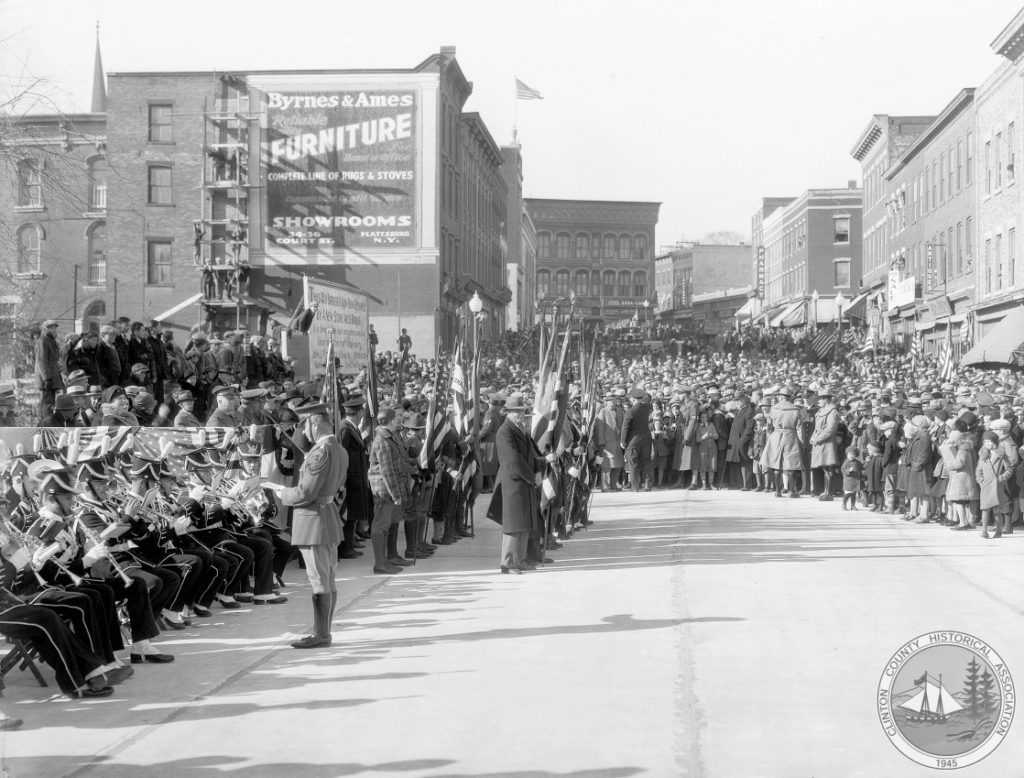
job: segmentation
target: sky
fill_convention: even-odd
[[[808,188],[843,186],[861,174],[849,151],[874,113],[937,115],[962,87],[980,86],[1001,64],[989,44],[1020,9],[1020,0],[862,0],[842,3],[831,0],[619,0],[521,0],[517,2],[401,0],[358,3],[333,0],[153,3],[125,0],[0,0],[0,96],[29,79],[42,79],[46,94],[66,110],[88,110],[97,18],[105,71],[411,68],[445,45],[455,45],[460,66],[475,88],[464,110],[480,112],[498,144],[508,144],[516,125],[523,154],[526,197],[661,201],[658,246],[723,230],[749,237],[750,218],[764,196],[797,195]],[[544,100],[515,101],[515,77],[542,93]]]

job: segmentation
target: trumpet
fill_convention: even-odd
[[[5,516],[0,515],[0,533],[6,535],[8,539],[5,550],[5,555],[18,571],[30,566],[38,582],[42,587],[48,584],[40,574],[38,569],[34,566],[33,561],[36,555],[42,548],[42,542],[37,538],[21,531],[10,519]]]
[[[106,545],[109,530],[117,528],[115,524],[110,524],[106,530],[98,532],[87,525],[79,513],[76,517],[76,526],[92,544],[90,551],[94,549],[102,549],[102,558],[106,558],[112,569],[121,579],[126,587],[130,585],[135,581],[125,573],[125,569],[116,559],[113,555],[116,551],[129,549],[129,544],[120,544],[112,547]]]
[[[40,534],[19,530],[13,522],[0,516],[0,530],[9,536],[15,543],[20,544],[28,556],[27,566],[31,567],[39,584],[46,587],[49,583],[39,574],[46,562],[50,561],[71,580],[72,584],[76,586],[81,585],[83,579],[68,568],[58,557],[68,549],[56,539],[63,533],[63,528],[54,533],[55,522],[45,522],[40,526],[41,519],[34,523],[33,527],[39,526]],[[47,536],[53,535],[49,542],[43,539],[44,532]],[[24,565],[26,559],[16,552]]]

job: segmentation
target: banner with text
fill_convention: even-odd
[[[266,243],[300,255],[330,253],[339,248],[403,248],[415,246],[417,143],[416,132],[416,93],[412,90],[315,91],[267,93],[267,128],[264,145],[268,215]]]
[[[339,374],[354,374],[365,367],[367,351],[368,315],[368,299],[365,294],[355,290],[306,277],[304,281],[306,307],[317,304],[318,308],[308,333],[308,346],[310,375],[322,373],[329,345],[333,339],[336,356],[339,360]]]

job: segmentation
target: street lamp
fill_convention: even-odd
[[[836,294],[835,301],[837,312],[837,319],[838,337],[837,342],[841,340],[842,330],[842,309],[846,302],[845,298],[841,291]]]
[[[817,329],[818,319],[818,309],[819,293],[815,288],[812,292],[811,297],[813,304],[814,317],[812,330],[816,333]]]

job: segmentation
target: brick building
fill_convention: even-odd
[[[695,312],[695,301],[715,299],[725,291],[742,287],[749,291],[750,267],[750,247],[745,244],[733,245],[687,244],[656,258],[658,294],[658,316],[661,321],[682,323],[685,328],[699,329],[702,325],[698,323],[718,318]]]
[[[505,222],[507,287],[511,293],[511,299],[507,308],[507,326],[512,329],[529,328],[533,322],[533,314],[536,297],[535,283],[536,273],[536,228],[523,200],[523,164],[521,148],[518,143],[501,148],[503,159],[502,173],[508,187],[507,209]]]
[[[383,349],[391,347],[403,327],[415,334],[415,353],[430,356],[438,336],[450,345],[459,325],[458,313],[475,291],[481,295],[493,328],[504,326],[504,308],[510,298],[502,254],[507,188],[500,172],[502,156],[479,116],[461,111],[472,90],[449,46],[409,69],[208,73],[110,73],[108,80],[109,159],[113,177],[108,262],[126,316],[161,319],[181,328],[205,320],[214,330],[244,323],[253,331],[263,329],[269,320],[286,318],[301,300],[303,275],[364,292]],[[249,282],[230,296],[209,297],[200,281],[204,262],[228,279],[239,264],[249,266]]]
[[[905,151],[892,161],[882,175],[882,191],[887,192],[885,221],[868,237],[875,242],[883,231],[889,253],[886,299],[889,307],[880,319],[888,323],[882,330],[904,344],[913,333],[922,331],[926,351],[934,354],[948,327],[957,330],[974,302],[973,252],[977,207],[974,182],[973,137],[975,122],[974,89],[962,89]]]
[[[819,322],[835,321],[838,316],[834,300],[841,292],[846,301],[842,316],[852,315],[863,300],[859,295],[861,274],[861,190],[851,181],[847,188],[810,189],[787,204],[774,206],[767,215],[763,215],[764,205],[752,219],[761,243],[753,247],[755,263],[758,249],[764,248],[764,295],[760,315],[772,326],[795,326],[803,324],[816,317]]]
[[[537,229],[536,290],[542,307],[573,292],[577,296],[576,309],[586,322],[610,322],[644,315],[646,301],[649,310],[654,292],[654,264],[652,251],[660,203],[646,202],[538,199],[531,198],[524,201]]]

